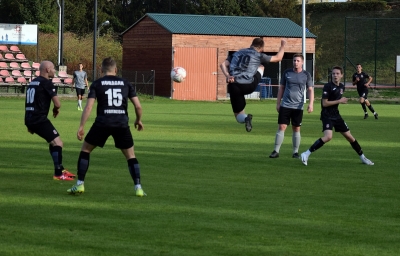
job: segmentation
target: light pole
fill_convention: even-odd
[[[99,27],[97,31],[97,37],[98,39],[99,35],[101,27],[109,25],[110,23],[107,19],[106,21],[102,23]]]
[[[94,3],[94,21],[93,38],[93,74],[93,81],[97,80],[96,79],[96,57],[97,39],[97,4],[97,0],[95,0]]]

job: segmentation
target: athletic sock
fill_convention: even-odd
[[[83,182],[85,178],[89,166],[90,158],[90,154],[86,152],[82,151],[81,151],[79,156],[77,165],[78,173],[78,180],[82,181]]]
[[[313,152],[320,148],[325,144],[320,137],[319,139],[315,141],[313,145],[310,147],[309,151],[312,152]]]
[[[79,108],[82,108],[82,100],[78,100],[78,104]]]
[[[53,160],[54,166],[54,176],[61,176],[62,174],[63,169],[64,169],[62,165],[62,147],[58,146],[53,146],[49,144],[49,149],[51,156]]]
[[[293,152],[294,153],[298,153],[299,145],[300,147],[301,137],[300,132],[293,132],[292,136]]]
[[[362,109],[363,109],[365,114],[368,114],[366,107],[365,101],[364,103],[360,103],[362,107]]]
[[[274,150],[279,153],[281,145],[282,145],[284,138],[284,131],[282,131],[278,130],[276,134],[275,142],[275,146]]]
[[[360,157],[363,153],[362,149],[361,148],[361,147],[357,141],[356,139],[355,141],[350,143],[352,147],[357,153]]]
[[[140,183],[140,168],[139,163],[136,158],[132,158],[127,161],[128,162],[128,166],[129,172],[133,180],[135,185],[141,184]]]
[[[245,118],[248,116],[245,114],[238,114],[236,117],[237,122],[240,123],[244,123],[245,122]]]
[[[376,112],[375,111],[373,107],[372,108],[372,104],[371,103],[368,107],[371,112],[374,113],[374,116]]]

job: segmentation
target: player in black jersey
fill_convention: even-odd
[[[62,153],[63,143],[58,132],[47,117],[50,109],[51,103],[52,101],[54,106],[52,111],[54,119],[58,116],[61,105],[55,89],[54,85],[50,79],[54,77],[55,71],[54,64],[49,61],[42,61],[39,68],[40,75],[31,81],[26,90],[25,113],[25,124],[28,130],[31,134],[35,134],[35,133],[44,139],[49,143],[49,149],[54,165],[54,173],[53,180],[74,180],[75,175],[67,171],[62,164]]]
[[[364,111],[364,119],[368,118],[368,113],[366,109],[366,105],[368,107],[370,111],[374,114],[375,119],[378,119],[378,113],[375,111],[370,102],[367,98],[368,96],[368,88],[371,88],[370,84],[373,78],[366,73],[362,71],[362,67],[361,64],[356,64],[357,72],[353,74],[352,82],[353,80],[353,86],[357,84],[357,91],[359,95],[359,101]],[[368,79],[368,81],[365,80]]]
[[[141,187],[139,163],[135,156],[134,149],[134,144],[129,124],[128,111],[128,104],[130,100],[135,108],[136,119],[134,123],[135,128],[139,131],[143,130],[143,125],[141,120],[142,114],[142,107],[134,89],[131,83],[117,76],[117,69],[115,59],[108,57],[102,61],[102,68],[103,77],[93,82],[89,90],[87,103],[83,111],[79,128],[77,134],[78,140],[82,140],[85,134],[84,127],[89,117],[96,99],[97,99],[97,113],[95,121],[84,139],[77,165],[78,171],[78,183],[66,191],[70,194],[80,194],[84,192],[84,180],[89,166],[90,158],[90,153],[98,146],[103,148],[109,136],[113,136],[115,147],[120,149],[126,158],[130,174],[134,182],[136,195],[141,197],[146,195]]]
[[[322,107],[320,120],[322,121],[324,136],[315,141],[315,143],[305,152],[301,154],[301,160],[305,166],[306,165],[310,154],[323,146],[323,145],[331,140],[333,135],[333,129],[334,127],[336,132],[340,132],[347,140],[359,156],[362,162],[367,165],[374,165],[374,163],[365,157],[361,148],[361,147],[357,141],[351,134],[347,125],[340,115],[338,108],[339,104],[347,104],[348,99],[341,96],[344,92],[345,88],[344,84],[340,83],[341,79],[343,76],[343,68],[336,66],[332,70],[332,81],[324,85],[321,103],[321,107]]]

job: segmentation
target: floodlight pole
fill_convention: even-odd
[[[96,57],[97,39],[97,0],[94,0],[94,19],[93,36],[93,72],[93,81],[96,80]]]
[[[302,54],[304,58],[303,69],[304,70],[306,70],[306,60],[307,62],[306,53],[306,5],[305,0],[302,0]],[[304,92],[304,103],[306,103],[306,89]]]

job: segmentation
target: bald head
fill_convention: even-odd
[[[53,78],[55,73],[55,69],[54,64],[50,61],[42,61],[39,68],[40,74],[40,76],[44,77],[48,79]]]

